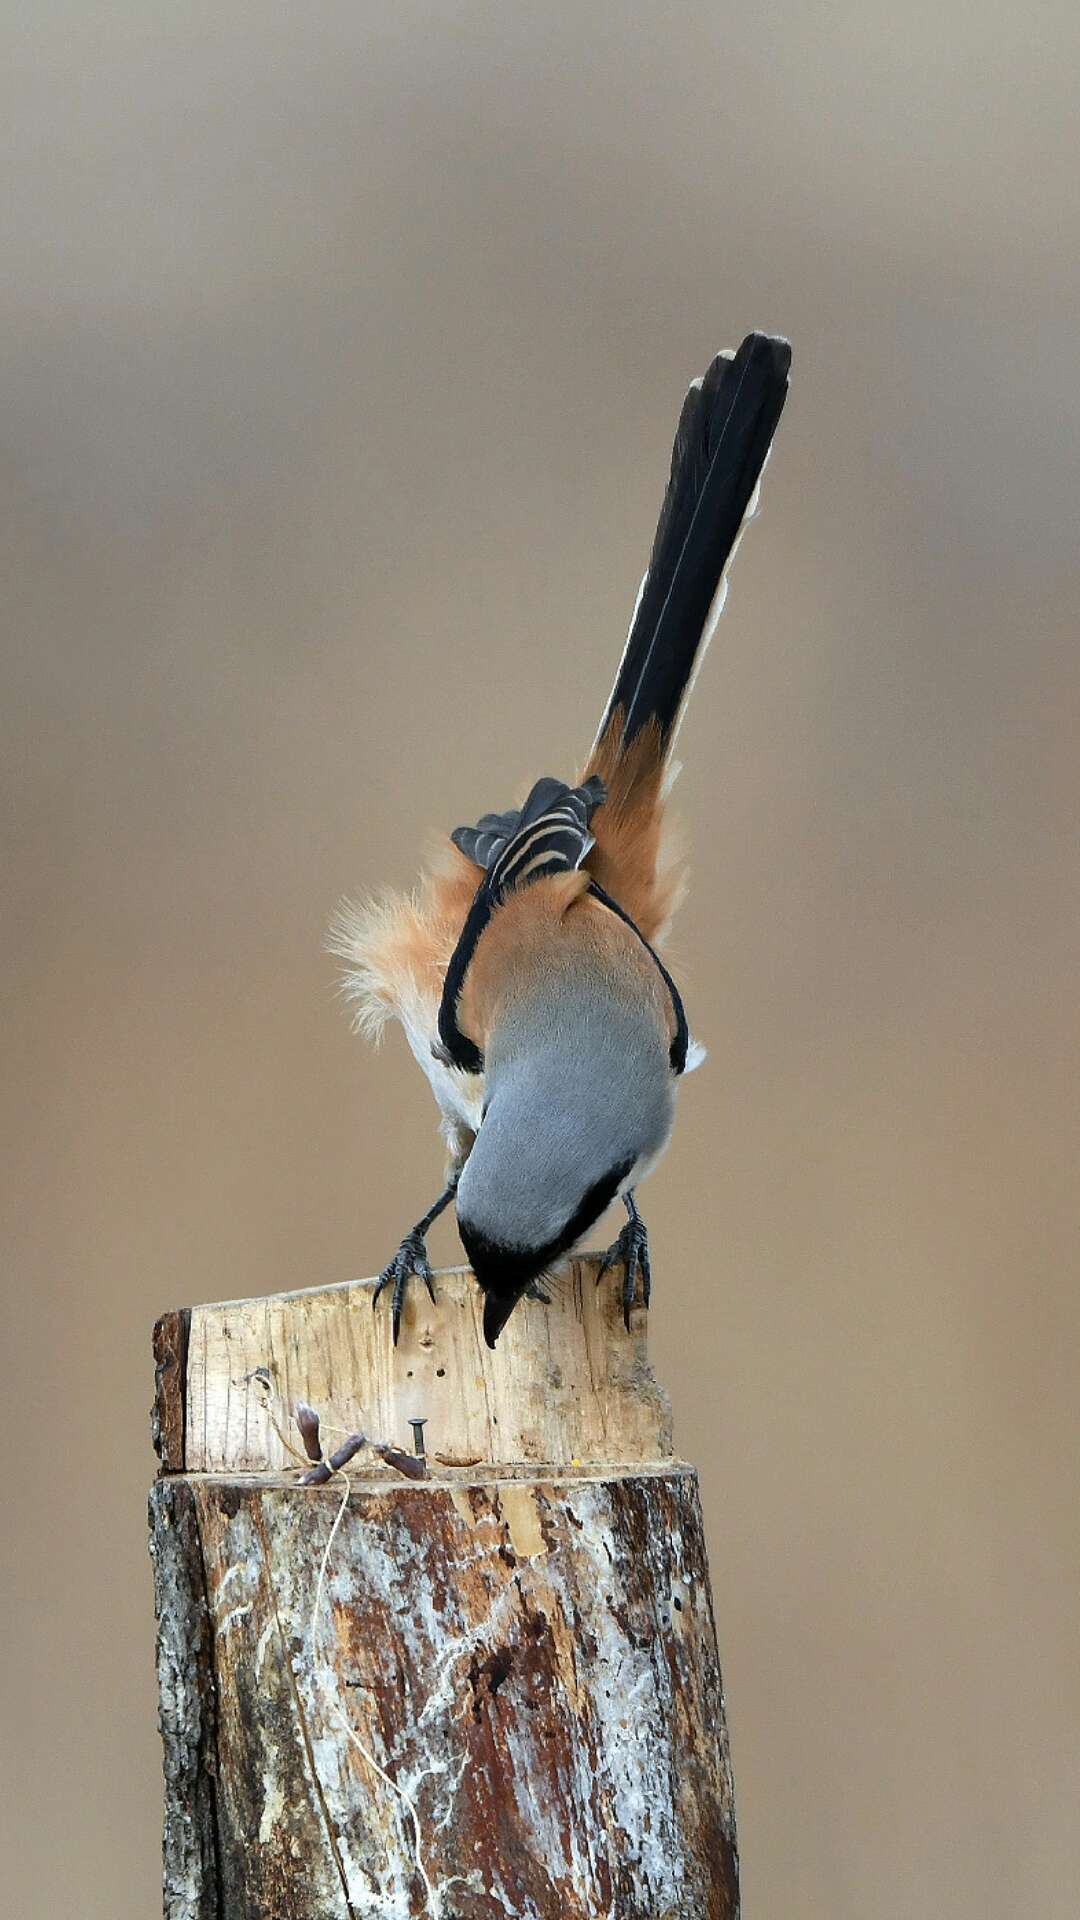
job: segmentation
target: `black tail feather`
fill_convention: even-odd
[[[664,752],[670,746],[700,650],[710,627],[710,614],[762,470],[786,398],[791,351],[786,339],[755,333],[748,336],[733,357],[718,356],[686,396],[673,448],[671,470],[650,560],[613,690],[598,735],[598,743],[617,708],[622,708],[624,746],[651,720],[657,723]]]

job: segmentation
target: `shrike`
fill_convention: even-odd
[[[540,778],[521,806],[455,829],[417,894],[341,908],[332,932],[360,1029],[374,1037],[396,1016],[436,1096],[449,1151],[445,1190],[402,1241],[374,1293],[391,1286],[395,1344],[408,1280],[419,1275],[436,1298],[424,1237],[432,1221],[455,1199],[460,1236],[484,1298],[483,1333],[492,1348],[514,1307],[574,1248],[618,1194],[629,1217],[602,1265],[624,1264],[623,1305],[627,1327],[639,1276],[646,1305],[650,1290],[648,1242],[634,1192],[668,1145],[678,1077],[704,1057],[690,1039],[679,990],[657,953],[681,893],[683,873],[662,859],[661,838],[673,743],[688,693],[726,597],[728,569],[744,523],[756,510],[759,482],[787,393],[791,349],[784,339],[755,333],[733,354],[720,354],[685,396],[655,539],[610,697],[578,785]]]

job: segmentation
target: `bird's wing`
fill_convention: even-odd
[[[603,783],[595,776],[576,788],[549,776],[536,781],[521,809],[483,815],[474,828],[457,827],[450,837],[461,852],[486,871],[484,883],[493,905],[513,888],[543,875],[578,868],[594,841],[588,826],[593,812],[605,797]]]
[[[471,1073],[482,1072],[482,1055],[474,1040],[462,1032],[457,1019],[458,1005],[476,946],[495,913],[507,898],[541,881],[577,872],[593,843],[589,821],[606,796],[602,781],[595,775],[575,789],[549,776],[537,781],[521,809],[514,813],[484,816],[474,829],[457,828],[451,837],[457,849],[486,868],[446,971],[438,1017],[441,1052],[447,1063]]]

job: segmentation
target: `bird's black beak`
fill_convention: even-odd
[[[522,1294],[517,1292],[507,1296],[486,1292],[484,1297],[483,1324],[484,1337],[489,1348],[494,1349],[498,1338]]]

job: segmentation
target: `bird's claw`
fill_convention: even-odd
[[[651,1270],[647,1229],[640,1215],[635,1210],[630,1217],[604,1256],[597,1274],[597,1285],[613,1265],[624,1264],[624,1276],[622,1293],[623,1315],[626,1331],[630,1332],[630,1314],[636,1300],[638,1272],[641,1276],[643,1305],[648,1308],[651,1294]]]
[[[372,1301],[373,1310],[386,1287],[392,1285],[392,1334],[394,1347],[398,1344],[402,1310],[409,1280],[414,1276],[422,1277],[432,1303],[437,1305],[437,1297],[423,1233],[415,1229],[403,1239],[398,1250],[380,1275],[373,1292]]]

